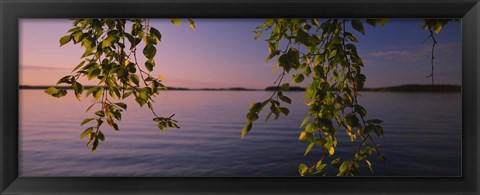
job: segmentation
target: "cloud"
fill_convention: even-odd
[[[431,54],[432,44],[422,44],[415,47],[408,47],[394,49],[390,49],[381,51],[374,51],[367,53],[367,57],[383,59],[390,60],[404,61],[411,62],[421,60],[428,59]],[[456,54],[461,53],[461,47],[459,43],[445,43],[441,44],[439,43],[435,48],[434,56],[447,56]],[[394,48],[392,47],[385,47],[388,48]],[[374,59],[369,59],[372,60]]]
[[[412,58],[416,59],[421,55],[417,52],[416,52],[405,50],[392,50],[390,51],[383,51],[371,52],[367,55],[374,57],[385,58],[395,58],[408,59],[412,59]]]
[[[38,66],[26,65],[22,65],[21,64],[20,69],[27,70],[69,70],[69,68],[54,67],[44,66]]]

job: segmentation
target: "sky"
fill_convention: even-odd
[[[264,61],[269,54],[265,40],[266,35],[255,41],[252,30],[261,24],[264,19],[195,19],[196,32],[190,28],[187,21],[183,20],[179,27],[171,23],[169,19],[150,19],[150,25],[158,29],[162,35],[162,41],[157,45],[156,66],[152,75],[162,74],[165,85],[176,87],[201,88],[219,88],[240,87],[262,89],[273,84],[280,72],[272,72],[277,60]],[[405,84],[431,84],[431,79],[425,77],[431,73],[430,56],[432,44],[431,40],[424,41],[429,35],[428,31],[423,30],[419,19],[393,19],[383,27],[379,26],[375,28],[365,24],[366,35],[354,33],[360,42],[357,46],[358,51],[364,62],[365,66],[362,70],[367,77],[365,87],[371,87],[391,86]],[[71,74],[71,70],[81,62],[82,48],[78,45],[69,44],[59,47],[59,41],[60,37],[67,35],[67,31],[72,27],[72,21],[65,19],[20,19],[20,85],[55,85],[57,80],[63,76]],[[435,84],[461,84],[461,22],[449,22],[436,37],[438,44],[435,50]],[[80,80],[84,85],[97,83]],[[352,27],[347,25],[347,31],[354,31]]]

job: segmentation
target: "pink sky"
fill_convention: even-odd
[[[164,79],[164,84],[168,86],[195,88],[217,88],[240,87],[261,89],[272,85],[279,73],[271,73],[276,60],[265,62],[268,51],[263,37],[254,42],[253,29],[262,23],[263,19],[195,19],[196,27],[195,33],[184,19],[180,27],[171,24],[169,20],[156,19],[149,21],[151,25],[159,29],[162,34],[162,41],[157,47],[156,65],[153,75],[161,74]],[[384,27],[366,28],[367,35],[356,35],[360,42],[358,49],[366,64],[364,71],[367,77],[366,87],[373,87],[414,83],[429,84],[430,80],[424,77],[429,74],[429,49],[432,43],[421,43],[428,34],[422,29],[417,20],[397,20],[389,23]],[[20,85],[54,85],[58,79],[71,73],[72,69],[81,61],[82,50],[79,45],[68,44],[60,47],[59,40],[71,27],[71,21],[64,19],[21,19],[20,24]],[[437,38],[439,42],[436,52],[436,74],[437,83],[454,84],[461,84],[461,44],[460,23],[447,25]],[[92,82],[85,82],[82,84],[97,84]],[[285,81],[290,81],[290,77],[286,77]]]
[[[267,53],[266,46],[262,55],[256,55],[257,59],[252,58],[252,55],[244,56],[245,48],[265,47],[263,41],[254,41],[252,30],[255,24],[239,21],[227,24],[244,26],[241,39],[249,39],[239,45],[237,37],[225,37],[229,34],[212,34],[212,30],[205,30],[212,25],[209,21],[197,22],[196,33],[191,29],[186,21],[179,27],[171,24],[169,20],[156,20],[150,24],[161,31],[163,38],[157,48],[158,52],[155,58],[157,64],[152,75],[162,74],[166,86],[177,86],[195,88],[210,87],[214,88],[233,87],[264,88],[275,80],[277,74],[272,74],[273,63],[265,64],[265,57]],[[68,44],[60,47],[58,41],[71,27],[71,21],[66,20],[38,19],[25,19],[20,22],[20,85],[53,85],[62,76],[70,74],[71,70],[81,61],[82,50],[79,45]],[[205,40],[205,36],[217,37],[217,39]],[[96,84],[93,82],[88,82],[84,84]]]

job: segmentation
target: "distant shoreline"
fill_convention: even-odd
[[[446,84],[434,85],[427,84],[429,85],[411,84],[408,84],[404,85],[392,86],[373,88],[366,88],[360,89],[360,91],[379,92],[461,92],[461,86],[459,85],[450,85]],[[305,88],[299,87],[290,87],[288,91],[305,91]],[[267,91],[273,91],[278,89],[278,87],[276,86],[271,86],[264,89]]]
[[[428,85],[410,84],[405,85],[391,86],[386,87],[370,88],[364,88],[359,91],[382,92],[461,92],[461,85],[444,85],[446,84],[438,85]],[[263,89],[252,89],[239,87],[225,88],[195,88],[189,89],[191,88],[175,87],[168,87],[168,91],[272,91],[277,89],[277,86],[270,86]],[[20,85],[19,88],[20,90],[25,89],[44,90],[52,86],[38,86]],[[283,91],[305,91],[305,88],[300,87],[296,86],[293,86],[288,89]],[[61,89],[70,89],[65,86],[56,86],[56,88]],[[85,89],[88,89],[95,86],[85,86]]]
[[[409,84],[407,85],[391,86],[387,87],[371,88],[367,88],[360,90],[362,91],[366,91],[385,92],[461,92],[461,86],[459,85],[445,85],[447,84],[439,85],[423,85],[413,84]]]
[[[167,91],[265,91],[262,89],[251,89],[238,87],[226,88],[196,88],[190,89],[192,88],[176,87],[168,87]],[[44,90],[50,87],[55,87],[58,89],[70,89],[69,87],[63,86],[35,86],[25,85],[21,85],[20,84],[19,89],[27,89],[40,90]],[[97,86],[84,86],[85,90]],[[161,89],[159,90],[163,90],[165,89]]]

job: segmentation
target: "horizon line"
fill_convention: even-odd
[[[271,85],[263,88],[253,88],[237,87],[239,86],[233,87],[225,87],[215,88],[207,87],[191,88],[185,87],[167,86],[167,90],[169,89],[173,89],[194,90],[264,90],[268,88],[277,87],[279,87],[275,85]],[[396,87],[413,85],[420,86],[457,86],[461,87],[463,85],[459,84],[441,83],[433,85],[431,84],[415,84],[409,83],[411,84],[403,84],[386,86],[374,87],[364,87],[361,89],[376,89],[385,88]],[[60,87],[64,88],[70,86],[62,85],[25,85],[21,84],[23,85],[18,85],[20,89],[21,88],[29,87],[36,88]],[[304,89],[307,87],[295,86],[290,86],[290,88],[300,88]],[[86,85],[83,87],[94,87],[97,85]]]

